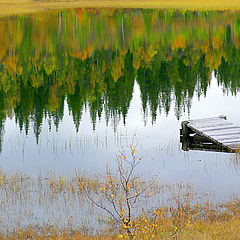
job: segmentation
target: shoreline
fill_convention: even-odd
[[[0,17],[15,15],[24,14],[28,14],[50,10],[77,8],[123,8],[156,9],[171,9],[188,10],[192,11],[196,10],[205,11],[217,11],[228,10],[235,11],[240,9],[240,0],[235,1],[234,3],[231,1],[224,1],[222,0],[218,1],[214,0],[210,1],[202,0],[197,2],[190,0],[186,0],[181,2],[177,0],[170,0],[168,1],[164,0],[156,1],[158,0],[146,1],[141,0],[135,1],[128,0],[118,1],[100,1],[96,0],[90,1],[67,1],[45,2],[19,1],[12,1],[0,0]]]

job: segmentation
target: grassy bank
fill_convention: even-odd
[[[240,230],[240,222],[239,218],[232,218],[231,220],[201,221],[196,221],[188,225],[181,234],[182,235],[178,238],[174,235],[169,235],[164,237],[162,233],[162,229],[165,229],[171,225],[171,219],[166,220],[163,225],[160,221],[155,233],[143,233],[135,236],[133,239],[145,240],[146,239],[169,239],[200,240],[208,240],[212,239],[225,240],[239,240]],[[37,231],[33,228],[23,230],[19,230],[12,234],[7,236],[0,236],[1,240],[10,240],[17,239],[21,240],[26,239],[48,239],[46,240],[58,239],[93,240],[97,240],[130,239],[129,237],[122,234],[112,234],[86,235],[82,234],[81,232],[75,231],[70,232],[66,229],[59,232],[48,228],[42,228],[41,232]]]
[[[207,203],[205,206],[193,206],[195,207],[184,206],[181,208],[164,208],[156,209],[155,215],[147,214],[141,216],[141,218],[135,219],[132,223],[136,225],[136,232],[131,236],[127,235],[124,228],[114,233],[106,231],[98,234],[85,234],[81,231],[67,228],[57,229],[52,226],[38,227],[34,226],[30,226],[24,229],[17,229],[13,232],[9,234],[0,234],[0,238],[3,240],[8,239],[17,239],[21,240],[26,239],[72,239],[91,240],[130,239],[137,239],[141,240],[154,239],[164,239],[205,240],[215,239],[222,240],[226,239],[239,240],[240,234],[240,200],[234,202],[230,202],[224,205],[225,211],[221,211]]]
[[[39,1],[35,2],[27,0],[8,0],[0,0],[0,16],[12,15],[17,14],[30,13],[52,9],[71,8],[91,8],[95,7],[100,8],[154,8],[161,9],[170,8],[177,9],[200,10],[220,10],[227,9],[233,10],[240,9],[240,0],[233,1],[231,0],[201,0],[197,1],[191,0],[182,0],[184,1],[176,0],[139,0],[135,1],[131,0],[120,0],[108,1],[92,0],[60,1]]]

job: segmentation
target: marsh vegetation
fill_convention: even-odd
[[[145,199],[137,199],[136,204],[128,209],[125,192],[120,189],[116,189],[113,196],[113,188],[117,186],[114,177],[110,173],[108,168],[106,175],[98,176],[77,173],[73,176],[57,176],[52,173],[46,176],[40,175],[36,178],[19,173],[7,175],[2,172],[0,177],[1,193],[1,210],[0,233],[1,239],[101,239],[194,239],[238,239],[240,231],[240,201],[236,198],[224,203],[209,201],[206,192],[201,192],[191,185],[175,184],[168,184],[157,181],[147,181],[143,179],[138,179],[140,190]],[[115,212],[113,204],[120,210],[120,223],[114,216]],[[138,183],[132,182],[129,188],[135,186],[134,192]],[[127,211],[132,211],[130,220]],[[151,186],[146,190],[145,185]],[[95,201],[90,200],[89,194]],[[105,211],[106,207],[111,214]],[[136,181],[135,177],[130,179]],[[111,185],[113,180],[115,184]]]

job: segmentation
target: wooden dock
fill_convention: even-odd
[[[221,117],[206,118],[202,119],[192,120],[182,122],[182,128],[180,131],[182,146],[183,150],[201,150],[214,151],[233,152],[237,152],[240,148],[240,127],[226,120],[226,116],[219,116]]]

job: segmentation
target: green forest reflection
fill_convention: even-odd
[[[135,80],[140,88],[143,112],[146,113],[149,107],[153,123],[156,119],[158,108],[167,115],[171,107],[175,109],[176,118],[180,117],[183,111],[189,110],[194,93],[206,95],[213,71],[219,83],[227,91],[236,94],[240,86],[240,14],[236,12],[204,12],[148,10],[84,9],[70,10],[55,11],[27,16],[19,16],[0,19],[0,139],[4,133],[4,124],[7,117],[14,117],[20,129],[28,133],[30,122],[34,124],[34,131],[37,141],[40,135],[42,122],[46,118],[51,120],[57,128],[63,117],[64,104],[66,100],[78,132],[84,108],[89,108],[93,127],[95,128],[96,119],[101,118],[104,111],[107,123],[111,118],[121,119],[125,121],[133,94]]]

